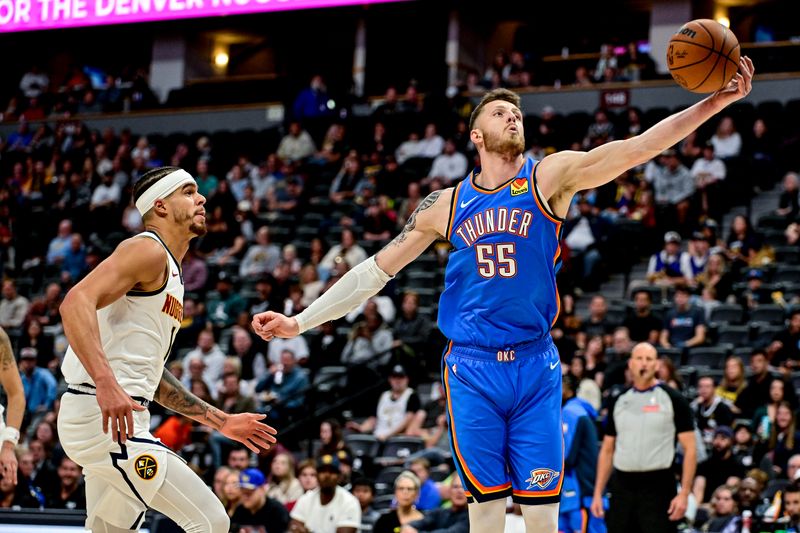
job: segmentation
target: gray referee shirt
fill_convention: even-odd
[[[670,469],[674,460],[677,434],[688,431],[693,431],[693,421],[690,406],[687,400],[676,391],[661,382],[652,388],[642,391],[630,388],[616,398],[609,408],[609,415],[605,434],[616,438],[613,460],[614,469],[624,472],[645,472]]]

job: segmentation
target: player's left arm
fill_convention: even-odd
[[[275,443],[276,430],[269,426],[259,421],[265,418],[264,414],[241,413],[231,415],[218,409],[199,398],[186,389],[168,370],[164,369],[161,380],[155,394],[154,400],[161,405],[218,431],[228,438],[242,443],[255,453],[259,453],[259,448],[268,449]]]
[[[0,383],[5,391],[8,401],[6,412],[6,427],[0,434],[0,476],[10,476],[15,486],[17,482],[17,469],[18,465],[15,453],[15,448],[19,438],[19,430],[23,418],[26,405],[24,391],[19,372],[8,335],[2,327],[0,327]]]
[[[627,170],[650,160],[683,139],[709,119],[732,103],[746,96],[751,91],[754,68],[752,62],[746,55],[740,59],[739,71],[726,87],[684,110],[666,118],[639,135],[625,140],[613,141],[586,152],[563,151],[552,154],[542,160],[537,171],[538,182],[542,193],[556,214],[562,217],[566,214],[573,195],[579,191],[597,187],[609,182]]]

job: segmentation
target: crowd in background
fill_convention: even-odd
[[[358,506],[360,520],[376,531],[431,531],[454,525],[466,531],[465,498],[450,459],[438,359],[444,340],[436,327],[437,299],[449,245],[440,242],[377,296],[341,320],[295,339],[263,343],[250,329],[251,314],[269,309],[296,315],[353,266],[367,258],[396,234],[428,192],[455,184],[477,163],[467,128],[470,102],[454,98],[437,110],[410,85],[400,91],[390,87],[371,117],[339,121],[324,109],[323,80],[315,78],[294,105],[294,118],[281,131],[248,132],[237,138],[201,134],[168,137],[126,130],[95,131],[69,116],[31,128],[27,119],[0,146],[0,266],[3,277],[0,323],[14,343],[28,403],[20,449],[20,485],[0,481],[0,507],[85,507],[80,470],[60,449],[55,424],[64,383],[58,367],[66,346],[57,309],[67,290],[105,258],[119,241],[143,230],[140,216],[131,202],[132,184],[151,167],[173,164],[192,172],[206,201],[208,234],[196,241],[182,264],[186,293],[183,321],[167,366],[193,393],[227,412],[262,411],[278,429],[293,428],[274,450],[257,456],[186,419],[153,406],[153,433],[182,455],[215,489],[236,523],[287,524],[290,515],[312,528],[320,498],[335,498],[343,517]],[[800,360],[800,313],[796,309],[800,279],[792,264],[798,258],[798,180],[779,149],[785,136],[771,116],[742,105],[653,160],[603,187],[579,193],[564,224],[561,315],[553,330],[567,376],[575,382],[576,396],[594,408],[601,431],[608,404],[628,386],[627,359],[634,342],[648,341],[660,348],[660,378],[693,400],[699,437],[705,446],[695,493],[700,510],[692,516],[710,531],[720,531],[748,509],[760,520],[798,519],[800,492],[791,483],[800,464],[793,371]],[[559,149],[587,149],[640,133],[658,118],[635,109],[566,115],[547,109],[526,111],[527,154],[539,159]],[[633,256],[650,257],[646,278],[631,280],[628,299],[615,302],[592,296],[587,316],[577,313],[577,300],[637,257],[617,257],[622,242]],[[721,219],[738,197],[779,184],[783,191],[774,215],[755,226],[741,214],[725,229]],[[488,87],[529,83],[514,53],[509,63],[492,65]],[[320,425],[308,407],[358,396]]]

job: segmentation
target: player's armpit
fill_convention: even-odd
[[[154,400],[161,405],[185,416],[215,429],[219,430],[225,425],[228,415],[205,402],[186,389],[168,370],[164,369],[160,383],[155,393]]]
[[[437,239],[445,235],[450,213],[450,205],[453,194],[452,188],[441,190],[433,191],[423,200],[409,218],[405,226],[399,234],[376,255],[376,261],[379,267],[389,275],[393,276],[422,253]]]

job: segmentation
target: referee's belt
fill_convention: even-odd
[[[86,383],[80,384],[68,384],[67,388],[67,392],[80,395],[89,395],[96,396],[96,386]],[[150,400],[140,396],[131,396],[131,398],[142,406],[148,408],[151,402]]]

